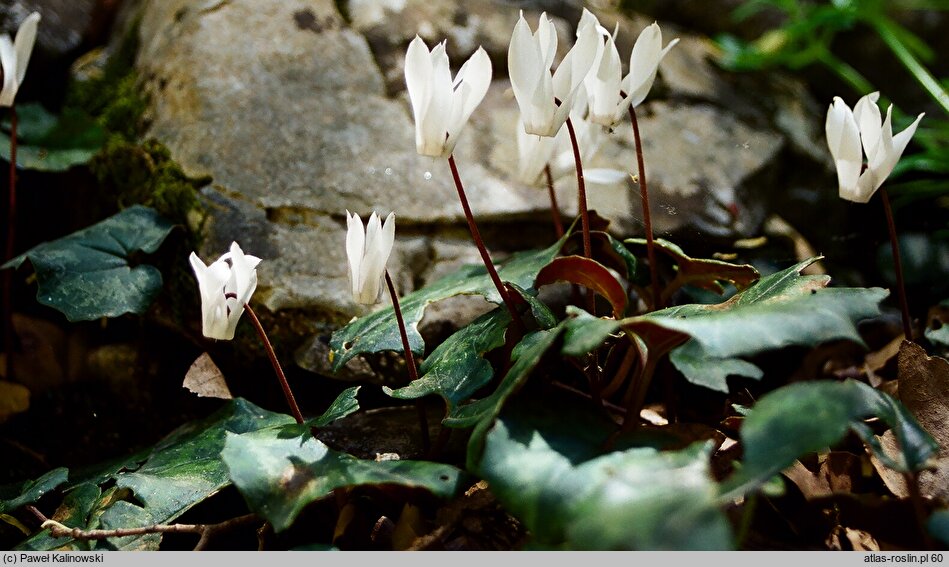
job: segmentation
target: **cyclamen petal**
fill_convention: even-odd
[[[347,255],[351,288],[354,300],[362,304],[373,304],[377,302],[382,289],[386,265],[393,246],[395,229],[394,212],[389,214],[383,224],[375,212],[372,213],[364,229],[360,216],[347,212]]]
[[[11,42],[8,36],[0,37],[0,62],[3,72],[3,85],[0,91],[0,106],[12,106],[18,90],[24,79],[35,42],[39,22],[41,18],[40,13],[32,12],[19,26],[15,39]]]
[[[652,86],[657,75],[659,64],[669,51],[673,47],[679,42],[678,38],[672,40],[663,49],[661,31],[656,22],[644,29],[637,39],[630,56],[630,70],[624,81],[627,94],[630,99],[630,104],[635,107],[642,103]]]
[[[836,166],[840,196],[848,200],[858,200],[858,181],[861,171],[863,159],[860,140],[859,128],[850,109],[842,99],[835,97],[833,102],[829,109],[825,124],[825,131],[829,147]]]
[[[556,46],[556,30],[544,12],[539,19],[537,31],[531,33],[522,11],[513,31],[508,54],[509,74],[513,92],[518,104],[526,132],[530,134],[553,137],[559,132],[572,109],[578,92],[586,76],[598,62],[603,49],[595,19],[586,9],[577,31],[577,40],[552,75],[550,71]]]
[[[837,169],[840,198],[854,202],[866,203],[891,173],[916,130],[924,114],[920,113],[912,124],[896,136],[892,135],[892,106],[888,107],[885,119],[881,119],[880,109],[877,105],[880,93],[874,92],[860,98],[853,111],[837,96],[828,111],[825,127],[828,144]],[[867,162],[864,170],[864,153]]]
[[[490,84],[492,72],[490,60],[481,47],[465,63],[453,81],[444,42],[438,44],[430,51],[420,36],[415,36],[406,53],[405,80],[414,115],[417,152],[422,155],[436,157],[448,157],[453,151],[455,145],[471,114],[484,97]]]
[[[257,285],[256,267],[261,259],[244,253],[235,241],[230,247],[230,251],[207,267],[193,251],[189,259],[198,282],[202,303],[202,332],[206,337],[223,340],[233,340],[239,320]]]

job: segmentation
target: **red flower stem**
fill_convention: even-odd
[[[479,251],[488,273],[512,318],[512,322],[523,330],[524,324],[515,308],[507,290],[494,267],[489,254],[484,244],[470,208],[454,158],[453,153],[447,157],[459,198],[461,202],[472,237]]]
[[[11,125],[10,138],[10,144],[8,204],[7,234],[3,260],[8,261],[13,257],[15,249],[16,197],[17,112],[14,105],[10,105],[10,121]],[[8,380],[12,379],[13,367],[14,328],[12,318],[12,301],[13,269],[4,270],[2,286],[3,290],[2,300],[3,332],[3,350],[5,354],[5,378]]]
[[[385,270],[384,275],[390,296],[394,312],[395,313],[408,369],[410,381],[415,382],[419,377],[418,371],[414,355],[410,346],[404,321],[398,297],[388,270]],[[421,399],[417,399],[416,403],[420,424],[423,449],[425,453],[428,453],[430,446],[430,440],[426,412]]]
[[[571,142],[574,155],[577,177],[579,210],[581,218],[583,238],[583,252],[585,257],[592,258],[592,248],[589,223],[589,217],[581,157],[577,138],[572,121],[568,116],[566,123]]]
[[[581,220],[582,230],[583,252],[584,257],[592,259],[592,250],[589,215],[587,207],[587,200],[586,196],[581,157],[577,138],[571,118],[567,117],[566,123],[572,146],[574,156],[577,175],[579,209]],[[589,313],[595,316],[595,298],[592,290],[588,289],[586,295],[587,305],[587,309]]]
[[[885,211],[890,240],[896,278],[897,291],[901,310],[902,322],[905,339],[911,341],[913,340],[911,320],[905,289],[900,250],[896,229],[889,197],[885,187],[881,187],[880,190]]]
[[[564,230],[556,197],[554,183],[550,165],[546,163],[544,170],[551,206],[551,210],[553,222],[557,239],[559,240],[564,234]]]
[[[284,393],[285,397],[293,415],[298,423],[301,424],[305,421],[301,412],[296,402],[281,366],[277,358],[271,343],[268,338],[260,322],[255,313],[249,304],[245,304],[245,308],[264,346]]]
[[[662,308],[662,300],[659,283],[658,272],[658,266],[656,262],[648,192],[644,163],[644,156],[635,108],[631,104],[629,111],[636,148],[638,171],[638,182],[640,187],[641,199],[647,247],[647,256],[650,268],[650,274],[653,303],[652,308],[656,310]]]

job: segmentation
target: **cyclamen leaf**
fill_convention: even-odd
[[[427,490],[441,498],[453,498],[462,487],[465,474],[453,466],[433,462],[404,460],[384,461],[362,460],[345,453],[334,451],[305,431],[300,435],[286,435],[290,428],[276,427],[245,434],[228,434],[221,456],[235,485],[244,497],[251,509],[269,521],[277,532],[287,529],[306,505],[331,493],[337,488],[369,484],[391,484]]]
[[[666,309],[622,321],[625,329],[638,334],[650,324],[691,336],[697,346],[687,343],[678,348],[687,351],[673,355],[672,360],[689,381],[721,391],[728,391],[723,377],[732,372],[754,377],[757,373],[750,363],[741,364],[736,358],[793,345],[812,346],[831,340],[846,339],[863,345],[855,323],[879,314],[879,304],[889,293],[881,288],[826,288],[830,278],[823,276],[802,276],[798,272],[817,259],[812,259],[763,278],[747,289],[716,305],[689,304]]]
[[[36,103],[17,105],[18,126],[17,131],[17,168],[54,172],[65,171],[74,166],[85,164],[100,150],[106,139],[105,132],[92,118],[77,110],[68,109],[59,117],[55,116]],[[5,120],[0,137],[0,156],[9,163],[10,157],[10,122]]]
[[[683,286],[689,285],[711,291],[721,296],[725,291],[722,281],[732,282],[738,290],[743,290],[759,279],[759,273],[753,266],[745,264],[741,265],[713,259],[698,259],[690,257],[676,244],[658,237],[654,242],[656,249],[670,259],[675,265],[675,278],[667,284],[662,293],[663,304],[667,303],[674,293]],[[628,239],[624,242],[642,248],[646,246],[646,239]]]
[[[603,439],[614,429],[597,414],[575,407],[549,406],[548,401],[528,401],[505,409],[486,436],[484,452],[475,469],[487,481],[500,502],[528,528],[537,546],[571,550],[730,549],[733,544],[729,525],[717,502],[717,489],[709,468],[710,447],[698,442],[680,451],[660,451],[651,447],[624,448],[603,454]]]
[[[429,355],[419,369],[421,375],[419,379],[400,389],[383,388],[386,394],[399,399],[413,399],[432,394],[441,396],[446,402],[450,413],[459,404],[467,399],[492,379],[494,374],[491,364],[483,358],[484,354],[503,345],[510,316],[506,309],[498,308],[484,315],[452,334]]]
[[[500,304],[501,299],[483,265],[470,265],[400,299],[400,303],[411,350],[420,355],[424,350],[424,341],[416,329],[428,304],[461,294],[483,295],[488,301]],[[335,373],[356,355],[390,350],[399,351],[403,348],[397,323],[392,308],[388,307],[357,319],[333,333],[330,342],[332,368]],[[558,254],[566,237],[544,250],[521,252],[513,255],[497,268],[499,277],[529,291],[533,288],[535,275]]]
[[[35,480],[25,482],[19,487],[5,486],[0,488],[0,513],[5,513],[13,511],[24,505],[35,503],[47,493],[55,489],[66,482],[68,477],[68,468],[61,467],[52,470]]]
[[[161,217],[153,209],[136,205],[94,225],[57,240],[41,244],[5,263],[0,269],[17,268],[28,259],[34,267],[38,281],[37,299],[40,303],[57,309],[71,321],[95,320],[104,317],[117,317],[125,313],[143,313],[161,289],[162,277],[158,269],[146,264],[132,266],[128,260],[135,251],[152,253],[156,251],[173,228],[172,223]]]
[[[209,417],[182,426],[157,444],[146,461],[138,469],[131,472],[118,472],[113,476],[119,488],[129,488],[143,505],[138,512],[127,507],[135,505],[125,502],[122,513],[106,511],[113,522],[113,527],[132,527],[149,524],[120,524],[123,517],[151,518],[151,523],[165,523],[175,519],[192,507],[231,483],[220,455],[227,433],[245,433],[266,427],[294,423],[291,416],[267,411],[241,398],[235,398]],[[122,538],[122,545],[133,549],[150,541]]]
[[[939,447],[932,438],[895,399],[863,383],[849,380],[844,382],[818,381],[794,383],[769,393],[758,401],[743,421],[741,435],[744,457],[741,470],[723,484],[723,492],[726,499],[740,495],[760,486],[803,455],[836,444],[853,428],[860,432],[862,420],[872,417],[880,418],[893,428],[906,451],[902,458],[906,462],[920,467],[937,453]]]

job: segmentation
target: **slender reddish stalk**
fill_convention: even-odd
[[[571,118],[567,117],[566,123],[574,155],[577,176],[579,209],[581,220],[582,231],[583,251],[584,257],[592,259],[592,250],[589,215],[587,207],[587,201],[583,173],[581,156],[576,133]],[[593,291],[588,289],[586,293],[587,309],[592,315],[596,315],[595,310],[595,299]]]
[[[285,397],[293,415],[298,423],[302,424],[305,420],[296,402],[281,366],[277,358],[271,343],[268,338],[260,322],[255,313],[249,304],[245,304],[245,308],[264,346],[284,393]]]
[[[644,224],[647,246],[647,256],[650,268],[651,287],[653,296],[653,310],[660,309],[662,305],[658,274],[658,267],[655,257],[655,251],[648,193],[644,163],[644,156],[635,108],[631,104],[629,111],[631,123],[633,130],[636,149],[638,170],[639,174],[638,181],[640,188]]]
[[[551,204],[551,210],[553,222],[557,239],[559,240],[564,234],[564,230],[556,197],[554,183],[550,165],[546,164],[544,169],[549,197]]]
[[[16,195],[17,114],[14,105],[10,106],[10,119],[11,123],[9,173],[7,234],[3,260],[7,261],[13,257],[15,249]],[[3,347],[5,354],[5,379],[12,379],[13,365],[14,330],[12,318],[12,269],[4,270],[3,277],[2,313],[4,326],[3,335]]]
[[[587,202],[581,157],[576,133],[571,119],[567,117],[566,124],[571,142],[574,155],[577,175],[579,209],[582,227],[584,256],[588,258],[592,258],[592,250],[589,215],[587,207]]]
[[[464,189],[454,158],[453,154],[448,156],[448,161],[459,198],[461,202],[472,237],[479,251],[488,273],[512,318],[512,322],[523,329],[524,325],[514,305],[506,288],[502,282],[492,262],[489,254],[484,244],[467,200]]]
[[[415,382],[419,377],[418,371],[414,355],[410,346],[404,321],[398,297],[388,270],[385,270],[384,275],[390,296],[394,312],[395,313],[411,382]],[[416,403],[420,424],[423,449],[425,453],[428,453],[430,446],[430,440],[426,412],[420,398]]]
[[[885,187],[881,187],[880,190],[885,211],[890,240],[896,278],[896,282],[897,290],[901,311],[902,322],[905,340],[913,341],[911,319],[905,289],[900,250],[895,224],[889,197]]]

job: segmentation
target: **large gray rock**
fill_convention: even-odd
[[[445,161],[416,156],[411,112],[401,79],[406,45],[418,31],[431,44],[446,37],[455,63],[484,43],[495,62],[495,81],[455,150],[472,207],[497,259],[510,251],[549,243],[547,192],[514,181],[516,108],[504,70],[508,37],[518,16],[516,6],[489,1],[403,0],[335,2],[331,0],[137,0],[124,20],[137,21],[141,42],[136,63],[151,99],[149,134],[164,142],[187,173],[214,179],[202,192],[209,210],[204,258],[214,258],[236,239],[247,252],[263,257],[256,300],[273,312],[304,313],[324,330],[365,311],[352,302],[346,287],[345,211],[397,213],[397,242],[389,268],[403,294],[465,262],[478,262]],[[753,111],[755,94],[730,80],[709,62],[705,40],[664,25],[664,37],[683,40],[666,58],[653,94],[639,110],[654,214],[660,235],[684,228],[731,238],[755,234],[764,216],[763,195],[749,190],[748,182],[776,168],[781,153],[807,147],[819,122],[802,109]],[[590,206],[613,220],[615,230],[625,236],[642,234],[637,184],[631,181],[589,188]],[[599,153],[585,166],[618,168],[636,174],[631,128],[625,123],[609,133]],[[603,23],[619,22],[622,58],[627,59],[633,39],[648,21],[602,12]],[[573,216],[577,209],[573,174],[559,177],[556,185],[565,215]],[[483,305],[435,313],[425,321],[438,328],[483,311]],[[577,7],[565,3],[556,15],[563,46],[572,38]]]

